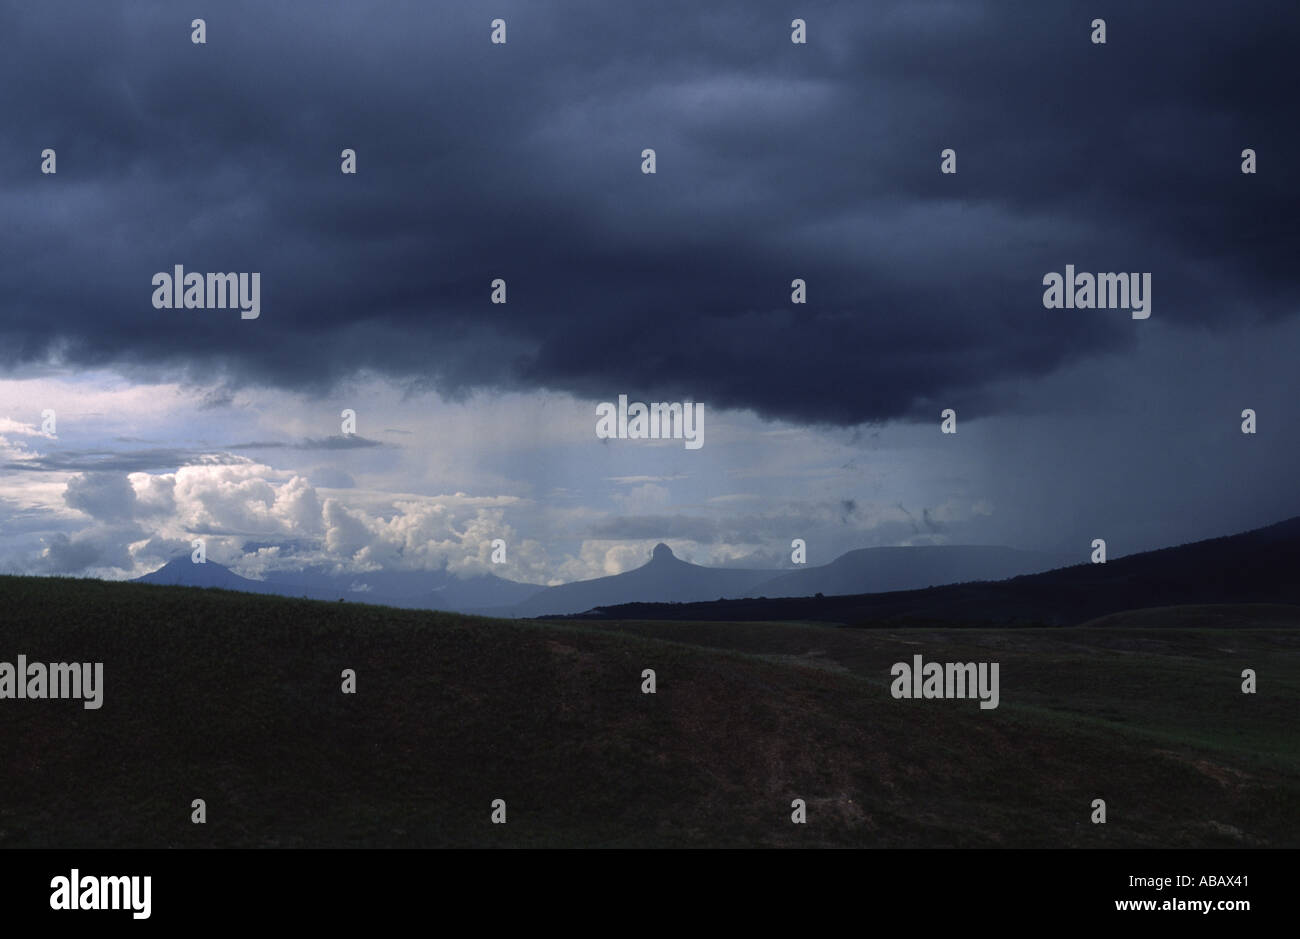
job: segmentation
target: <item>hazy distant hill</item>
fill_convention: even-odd
[[[1054,565],[1048,555],[995,546],[946,546],[878,547],[850,551],[827,565],[791,571],[756,586],[753,591],[754,596],[787,597],[873,593],[923,588],[936,585],[1002,579],[1048,569]]]
[[[288,595],[276,585],[271,585],[239,576],[228,568],[215,562],[194,563],[187,557],[172,560],[157,570],[133,580],[138,583],[185,586],[209,587],[277,595]]]
[[[211,561],[195,565],[188,556],[170,561],[157,571],[135,579],[140,583],[221,588],[263,594],[336,601],[340,599],[408,608],[460,611],[481,607],[516,603],[543,589],[540,585],[516,583],[490,574],[461,578],[444,571],[381,571],[363,574],[336,574],[320,568],[310,567],[295,571],[273,571],[262,581],[244,578],[222,565]]]
[[[491,610],[493,615],[527,617],[588,610],[598,606],[641,600],[668,602],[686,602],[748,595],[756,585],[777,575],[781,571],[770,569],[734,569],[706,567],[679,560],[665,543],[654,547],[650,561],[639,568],[616,575],[550,587],[511,608]]]
[[[965,581],[995,579],[1045,568],[1050,564],[1042,555],[1001,547],[965,546],[884,547],[851,551],[827,565],[800,570],[713,568],[680,560],[661,542],[643,567],[615,575],[550,587],[515,582],[487,574],[462,579],[445,571],[379,571],[361,574],[339,574],[322,567],[272,571],[261,581],[244,578],[215,562],[197,565],[184,556],[137,580],[146,583],[226,588],[256,593],[330,600],[348,600],[416,609],[435,609],[519,618],[584,612],[594,608],[636,602],[686,603],[727,598],[857,594]]]
[[[676,559],[668,545],[658,544],[646,566],[621,574],[548,588],[513,608],[476,611],[500,616],[529,617],[573,613],[634,602],[683,603],[741,598],[857,594],[965,581],[1002,578],[1050,567],[1050,560],[1043,555],[1001,547],[977,546],[932,546],[871,548],[851,551],[827,565],[795,571],[711,568]]]
[[[996,582],[949,585],[922,590],[851,596],[752,599],[690,604],[629,604],[588,613],[593,618],[753,621],[758,620],[826,621],[857,625],[939,622],[976,625],[1021,624],[1071,625],[1125,610],[1192,604],[1300,603],[1300,517],[1257,530],[1123,557],[1101,564],[1088,563]]]

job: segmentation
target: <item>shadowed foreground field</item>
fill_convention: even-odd
[[[1300,846],[1300,634],[1291,610],[1152,611],[1070,629],[857,629],[782,623],[519,622],[202,590],[73,580],[2,577],[0,661],[104,661],[103,709],[85,711],[79,701],[0,700],[0,847],[289,846]],[[889,666],[919,653],[928,661],[1000,662],[1000,707],[981,711],[976,700],[893,700]],[[1241,669],[1258,671],[1259,693],[1241,694]],[[356,669],[358,694],[342,695],[340,672]],[[508,824],[490,824],[491,801],[506,800]],[[1095,797],[1107,800],[1107,824],[1088,821]],[[807,801],[808,824],[789,821],[794,798]],[[644,668],[657,670],[658,693],[640,693]],[[207,824],[191,824],[191,801],[206,799]]]

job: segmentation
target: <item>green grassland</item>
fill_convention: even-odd
[[[1,577],[0,661],[104,661],[104,705],[87,711],[76,701],[0,700],[0,847],[327,846],[912,846],[1213,847],[1300,846],[1300,631],[1294,609],[1241,608],[1141,611],[1070,629],[854,629],[799,623],[522,622],[195,589],[61,579]],[[976,700],[893,700],[889,666],[917,654],[929,661],[1000,662],[1000,707],[981,711]],[[1241,694],[1241,669],[1258,672],[1258,694]],[[508,824],[491,824],[491,801],[506,800]],[[807,801],[807,825],[790,823],[794,798]],[[191,824],[191,800],[206,800],[207,824]],[[1107,824],[1088,820],[1096,797],[1107,800]],[[357,695],[340,693],[344,668],[357,672]],[[657,694],[640,693],[645,668],[656,670]]]

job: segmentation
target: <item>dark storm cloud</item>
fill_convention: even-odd
[[[840,423],[927,413],[960,401],[967,417],[1013,404],[985,394],[988,383],[1041,376],[1072,360],[1131,344],[1142,325],[1120,311],[1043,310],[1041,276],[1064,269],[1153,272],[1153,318],[1224,329],[1296,310],[1295,131],[1292,58],[1300,40],[1295,3],[1113,5],[995,3],[731,4],[502,3],[488,12],[417,3],[227,3],[183,11],[171,3],[53,3],[0,9],[0,210],[0,361],[115,365],[135,374],[322,390],[354,374],[376,372],[457,397],[480,387],[560,389],[605,400],[621,392],[669,401],[680,395],[775,416]],[[262,272],[261,318],[242,322],[236,310],[153,310],[150,277],[178,263],[190,271]],[[808,46],[788,42],[792,14],[808,19]],[[508,19],[508,45],[487,42],[491,16]],[[189,43],[189,19],[207,16],[208,45]],[[958,150],[958,176],[937,172],[942,147]],[[1259,151],[1260,175],[1239,174],[1240,150]],[[58,176],[37,172],[42,148],[58,149]],[[338,173],[342,148],[357,149],[359,176]],[[808,306],[789,304],[791,278],[808,280]],[[508,305],[487,302],[493,277],[509,281]],[[1088,23],[1107,17],[1108,44],[1090,44]],[[642,148],[657,149],[658,175],[639,173]]]

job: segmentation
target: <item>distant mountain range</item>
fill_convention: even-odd
[[[959,546],[889,547],[854,550],[823,566],[795,570],[710,568],[678,560],[666,544],[656,545],[649,562],[642,567],[616,575],[546,588],[513,607],[480,611],[498,616],[530,617],[575,613],[640,600],[668,603],[686,603],[730,598],[787,597],[889,591],[939,584],[1002,578],[1051,567],[1047,556],[1000,547]]]
[[[1010,548],[987,546],[917,546],[868,548],[848,552],[827,565],[790,571],[758,585],[754,596],[791,597],[889,592],[971,581],[992,581],[1048,569],[1054,565],[1050,556]]]
[[[490,615],[522,617],[585,611],[600,606],[650,598],[660,602],[687,602],[726,597],[756,596],[755,587],[781,574],[777,569],[729,569],[704,567],[677,559],[667,545],[660,543],[653,550],[649,562],[638,568],[620,574],[555,586],[545,589],[511,608],[490,610]]]
[[[214,562],[194,565],[187,556],[169,562],[158,570],[135,580],[144,583],[213,587],[257,593],[331,600],[342,599],[408,608],[437,609],[513,618],[582,613],[601,607],[637,602],[689,603],[724,598],[812,596],[902,590],[923,586],[1008,577],[1052,566],[1047,556],[1000,547],[971,546],[884,547],[854,550],[823,566],[793,570],[714,568],[678,560],[667,545],[660,543],[645,565],[625,573],[549,587],[514,582],[489,574],[463,578],[445,572],[383,571],[366,574],[337,574],[323,568],[271,572],[264,581],[245,578]]]
[[[1256,530],[1128,556],[1100,564],[1087,563],[993,582],[962,583],[917,590],[839,596],[719,600],[708,603],[674,604],[637,603],[603,607],[580,618],[717,621],[791,620],[836,622],[848,625],[921,625],[927,623],[957,625],[1074,625],[1119,612],[1146,608],[1209,604],[1300,604],[1300,521],[1299,517]]]
[[[544,589],[541,585],[516,583],[490,574],[461,578],[443,571],[383,571],[364,574],[336,574],[320,568],[270,572],[264,581],[246,578],[215,562],[193,563],[188,556],[168,562],[158,570],[134,580],[141,583],[210,587],[254,593],[324,600],[345,600],[406,608],[464,611],[487,606],[516,603]]]

